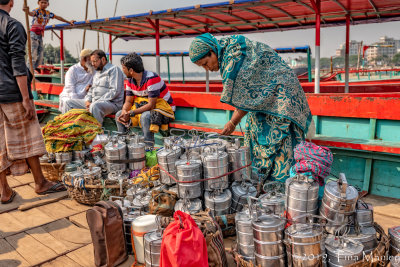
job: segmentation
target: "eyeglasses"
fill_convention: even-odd
[[[95,60],[91,60],[92,63],[95,63],[101,60],[99,58]]]

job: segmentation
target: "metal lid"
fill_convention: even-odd
[[[75,171],[70,173],[69,176],[73,178],[74,179],[81,178],[83,177],[83,173],[82,171],[78,169],[78,170]]]
[[[258,218],[253,218],[252,221],[253,228],[259,230],[265,231],[270,230],[270,231],[277,230],[283,230],[286,223],[285,219],[280,217],[267,214],[263,214],[265,215],[258,216]]]
[[[292,237],[300,238],[306,238],[318,236],[322,235],[323,231],[322,227],[320,225],[310,224],[295,223],[290,226],[286,229],[286,233]]]
[[[131,142],[128,146],[129,149],[138,148],[144,149],[145,148],[145,144],[143,143],[139,143]]]
[[[307,191],[309,190],[314,191],[318,191],[319,187],[319,185],[315,180],[296,178],[299,177],[306,177],[302,175],[301,175],[290,178],[286,180],[286,185],[287,187],[290,186],[290,190],[299,191]]]
[[[244,209],[241,211],[236,213],[235,218],[235,222],[242,221],[240,222],[251,223],[251,220],[250,213],[249,209]]]
[[[209,200],[214,202],[217,203],[223,203],[231,200],[232,196],[232,194],[230,190],[228,189],[226,190],[221,191],[223,192],[211,192],[205,191],[204,196],[205,200]]]
[[[105,148],[106,152],[108,150],[114,150],[125,149],[126,147],[126,143],[120,140],[116,141],[118,142],[113,141],[115,142],[112,141],[106,144]]]
[[[154,231],[146,233],[144,237],[147,242],[152,243],[152,245],[156,245],[160,246],[162,241],[162,234],[158,231]]]
[[[198,198],[194,198],[196,199],[181,199],[176,202],[175,207],[174,206],[175,211],[179,210],[184,212],[195,213],[196,213],[202,209],[202,201]]]
[[[101,175],[102,169],[101,171],[101,167],[93,166],[95,167],[92,167],[88,169],[84,169],[84,174],[87,175]]]
[[[150,198],[151,200],[151,195],[147,194],[143,195],[139,195],[134,198],[132,202],[133,206],[142,207],[148,206],[149,204]]]
[[[246,182],[234,182],[232,185],[232,190],[234,194],[239,195],[250,195],[255,197],[257,193],[257,191],[255,187],[250,183]]]
[[[65,166],[65,170],[63,170],[67,173],[70,173],[76,171],[79,165],[71,163],[70,163]]]
[[[259,197],[258,200],[261,204],[261,205],[265,204],[269,205],[274,204],[285,202],[285,194],[278,192],[271,192],[264,194]]]
[[[203,159],[203,161],[222,161],[227,160],[228,156],[228,154],[226,152],[222,151],[218,152],[210,152],[206,154],[202,157]]]
[[[361,254],[364,248],[361,242],[356,241],[349,238],[340,237],[336,237],[332,235],[329,235],[326,239],[325,244],[327,253],[334,256],[342,258]]]
[[[179,156],[181,152],[179,147],[174,147],[171,149],[161,148],[161,149],[157,151],[157,157],[167,157],[175,156],[175,157]]]
[[[327,192],[335,197],[339,199],[341,199],[341,193],[336,181],[329,181],[325,186],[325,192]],[[348,186],[346,190],[346,200],[356,200],[358,197],[358,191],[352,186]]]
[[[202,164],[200,160],[188,160],[190,161],[184,160],[177,160],[175,164],[177,168],[181,169],[179,170],[184,170],[199,169],[201,168],[201,164]]]
[[[355,233],[349,234],[348,237],[356,241],[358,241],[362,243],[367,243],[365,242],[371,241],[376,239],[376,231],[374,227],[362,227],[360,228],[360,232],[358,235]]]
[[[116,180],[127,179],[129,178],[129,174],[118,172],[120,173],[114,172],[110,172],[108,175],[108,179],[112,180]]]
[[[389,228],[388,231],[389,234],[391,238],[398,240],[400,240],[400,226],[396,226],[396,227]]]

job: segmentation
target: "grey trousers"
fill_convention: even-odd
[[[116,105],[116,104],[109,101],[98,101],[91,104],[89,108],[89,112],[98,120],[100,124],[103,124],[104,117],[110,114],[115,114],[118,110],[122,109]],[[70,99],[65,102],[65,106],[67,110],[68,111],[72,109],[85,109],[85,100],[83,99]]]

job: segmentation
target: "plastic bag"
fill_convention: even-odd
[[[150,168],[154,166],[158,163],[157,158],[157,151],[155,150],[151,150],[153,151],[147,151],[146,154],[146,167],[149,167]]]
[[[160,267],[174,267],[178,266],[191,267],[208,267],[208,257],[206,241],[201,231],[193,219],[190,215],[181,211],[176,211],[174,215],[175,221],[169,224],[165,230],[163,235],[161,247],[160,263]]]

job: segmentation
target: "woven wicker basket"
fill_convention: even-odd
[[[64,172],[65,166],[67,164],[63,163],[40,163],[43,174],[46,179],[52,181],[62,181],[62,176]]]
[[[66,185],[69,196],[74,199],[81,204],[92,205],[103,199],[105,199],[112,195],[126,197],[126,190],[128,186],[128,182],[124,181],[122,188],[122,194],[120,194],[120,185],[118,181],[110,180],[105,180],[104,186],[100,180],[86,179],[84,184],[77,186],[71,183],[71,178],[66,174],[63,179],[64,184]],[[107,191],[106,195],[103,193]]]

